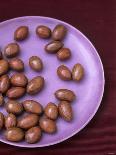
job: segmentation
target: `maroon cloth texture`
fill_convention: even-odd
[[[72,25],[77,28],[85,34],[95,46],[102,60],[104,66],[105,74],[105,90],[103,99],[100,107],[94,118],[92,120],[83,130],[71,138],[59,144],[52,146],[44,148],[38,148],[32,149],[20,148],[8,145],[0,142],[0,155],[61,155],[59,154],[68,155],[66,154],[75,155],[116,155],[116,0],[0,0],[0,22],[16,17],[25,16],[46,16],[56,18],[64,21]]]

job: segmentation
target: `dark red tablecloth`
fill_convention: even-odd
[[[116,0],[0,0],[0,20],[1,22],[8,19],[21,16],[29,16],[34,15],[43,16],[47,16],[59,19],[71,24],[76,27],[80,30],[90,39],[97,49],[100,56],[102,60],[104,66],[106,83],[105,87],[105,91],[102,103],[97,113],[90,123],[78,134],[74,136],[68,140],[63,142],[60,144],[44,148],[27,149],[15,147],[1,143],[0,144],[0,155],[61,155],[59,154],[68,155],[116,155]]]

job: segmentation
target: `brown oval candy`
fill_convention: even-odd
[[[12,70],[19,71],[23,71],[24,69],[24,64],[22,60],[18,58],[15,58],[9,61],[9,65]]]
[[[82,79],[84,75],[84,69],[82,65],[78,63],[79,64],[75,64],[72,70],[72,76],[73,80],[78,81]]]
[[[14,99],[22,97],[25,93],[25,88],[21,87],[12,87],[7,91],[6,96],[13,99]]]
[[[13,127],[15,127],[17,122],[16,117],[14,114],[11,113],[9,114],[5,117],[5,128],[7,129]]]
[[[70,69],[64,65],[62,65],[58,67],[57,71],[57,75],[58,75],[60,79],[67,81],[71,80],[72,79],[72,75]]]
[[[19,27],[18,27],[14,33],[14,40],[18,41],[22,41],[22,40],[26,39],[29,33],[29,30],[27,26],[21,26]]]
[[[9,113],[17,114],[21,114],[23,110],[23,108],[22,104],[15,100],[9,100],[6,104],[6,111]]]
[[[27,77],[22,73],[16,73],[12,75],[10,80],[12,85],[14,86],[25,87],[27,85],[28,81]]]
[[[43,131],[50,134],[55,133],[57,129],[55,121],[52,120],[44,117],[42,118],[40,118],[39,123],[40,126]]]
[[[29,64],[32,69],[36,71],[41,71],[43,68],[43,64],[42,60],[38,57],[37,56],[33,56],[29,58]]]
[[[53,31],[52,34],[53,41],[54,40],[63,40],[66,35],[67,31],[66,27],[63,25],[60,24],[56,25],[56,26]]]
[[[4,124],[4,116],[2,112],[0,112],[0,130],[3,128]]]
[[[20,48],[18,44],[16,43],[11,43],[7,45],[4,50],[4,53],[6,57],[10,58],[14,57],[18,55],[20,51]]]
[[[59,41],[53,41],[49,43],[45,46],[45,51],[48,53],[53,54],[57,52],[59,51],[57,50],[59,50],[63,47],[63,43]]]
[[[0,62],[0,76],[7,73],[9,68],[9,64],[7,60],[1,59]]]
[[[27,86],[27,93],[31,95],[35,94],[39,92],[43,89],[44,85],[44,78],[40,76],[36,76],[38,77],[35,77],[31,80],[29,82]]]
[[[2,93],[6,93],[10,86],[10,80],[8,75],[2,75],[0,78],[0,92]]]
[[[36,126],[39,120],[39,117],[35,114],[29,114],[25,116],[18,120],[17,126],[23,129],[28,129],[35,126],[35,124]]]
[[[36,30],[36,34],[41,38],[46,39],[50,38],[51,34],[51,31],[49,27],[42,25],[41,25],[37,27]]]
[[[71,56],[71,52],[69,48],[61,48],[57,53],[57,58],[62,61],[69,59]]]
[[[26,142],[31,144],[34,143],[38,142],[41,138],[41,133],[42,135],[41,130],[40,128],[36,126],[37,127],[33,127],[28,130],[25,134],[25,138]]]
[[[12,127],[12,128],[7,129],[5,133],[5,138],[9,141],[13,142],[17,142],[21,141],[24,137],[24,133],[22,129],[16,127]]]
[[[59,112],[60,116],[65,120],[67,121],[71,121],[73,117],[73,115],[72,108],[70,103],[66,101],[62,101],[58,104]]]
[[[56,98],[60,100],[64,100],[63,101],[65,100],[71,102],[75,99],[76,96],[75,95],[73,91],[66,89],[60,89],[56,91],[55,94]]]
[[[51,102],[47,104],[44,110],[46,116],[49,118],[54,120],[57,119],[58,115],[58,107],[53,103]]]
[[[43,111],[42,105],[38,102],[33,100],[26,100],[22,103],[24,107],[24,109],[28,112],[37,114],[41,114]]]
[[[0,95],[0,106],[3,106],[4,102],[5,102],[4,99],[3,95],[1,93]]]

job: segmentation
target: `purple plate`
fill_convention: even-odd
[[[0,46],[3,51],[4,46],[14,41],[13,36],[14,30],[18,27],[24,25],[28,25],[30,32],[30,36],[25,41],[19,42],[21,49],[21,53],[19,57],[25,62],[25,73],[28,77],[30,79],[35,76],[40,75],[44,76],[46,84],[44,90],[40,94],[33,96],[28,95],[20,99],[21,101],[25,99],[33,99],[39,101],[44,107],[49,101],[53,102],[57,104],[58,102],[54,96],[54,92],[58,89],[65,88],[73,90],[77,96],[77,98],[72,105],[74,113],[74,117],[73,121],[69,123],[59,118],[57,122],[58,130],[56,134],[51,135],[43,134],[41,141],[35,144],[29,144],[23,141],[18,143],[10,142],[6,140],[3,135],[4,130],[0,132],[0,141],[12,145],[23,147],[41,147],[48,146],[59,143],[71,137],[77,133],[87,125],[89,121],[93,118],[101,102],[104,90],[104,72],[101,60],[96,50],[90,41],[78,30],[69,24],[66,23],[59,20],[54,19],[46,17],[32,16],[28,17],[22,17],[13,19],[0,23]],[[52,29],[58,24],[63,24],[68,28],[68,33],[64,41],[65,47],[71,48],[72,54],[71,59],[65,62],[61,62],[57,60],[56,55],[48,54],[44,51],[44,46],[51,40],[46,40],[38,38],[35,33],[35,30],[38,25],[46,25]],[[75,63],[81,63],[84,67],[85,71],[85,75],[82,81],[78,83],[73,81],[69,82],[63,81],[59,79],[56,73],[57,67],[63,63],[71,69]],[[42,58],[44,65],[44,69],[41,73],[37,73],[30,69],[28,63],[29,57],[35,55],[36,55]],[[5,110],[1,108],[0,111],[6,114]]]

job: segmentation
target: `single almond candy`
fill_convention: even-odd
[[[14,33],[14,40],[19,41],[21,41],[27,38],[29,33],[29,30],[27,26],[22,26],[18,27]]]
[[[58,105],[59,113],[62,118],[66,121],[71,121],[73,117],[73,115],[72,108],[70,103],[66,101],[61,101]]]
[[[49,27],[42,25],[38,26],[36,29],[36,33],[40,38],[47,39],[51,37],[51,31]]]
[[[58,75],[60,79],[67,81],[71,80],[72,78],[72,74],[70,70],[67,66],[63,65],[62,65],[58,67],[57,71],[57,75]]]

